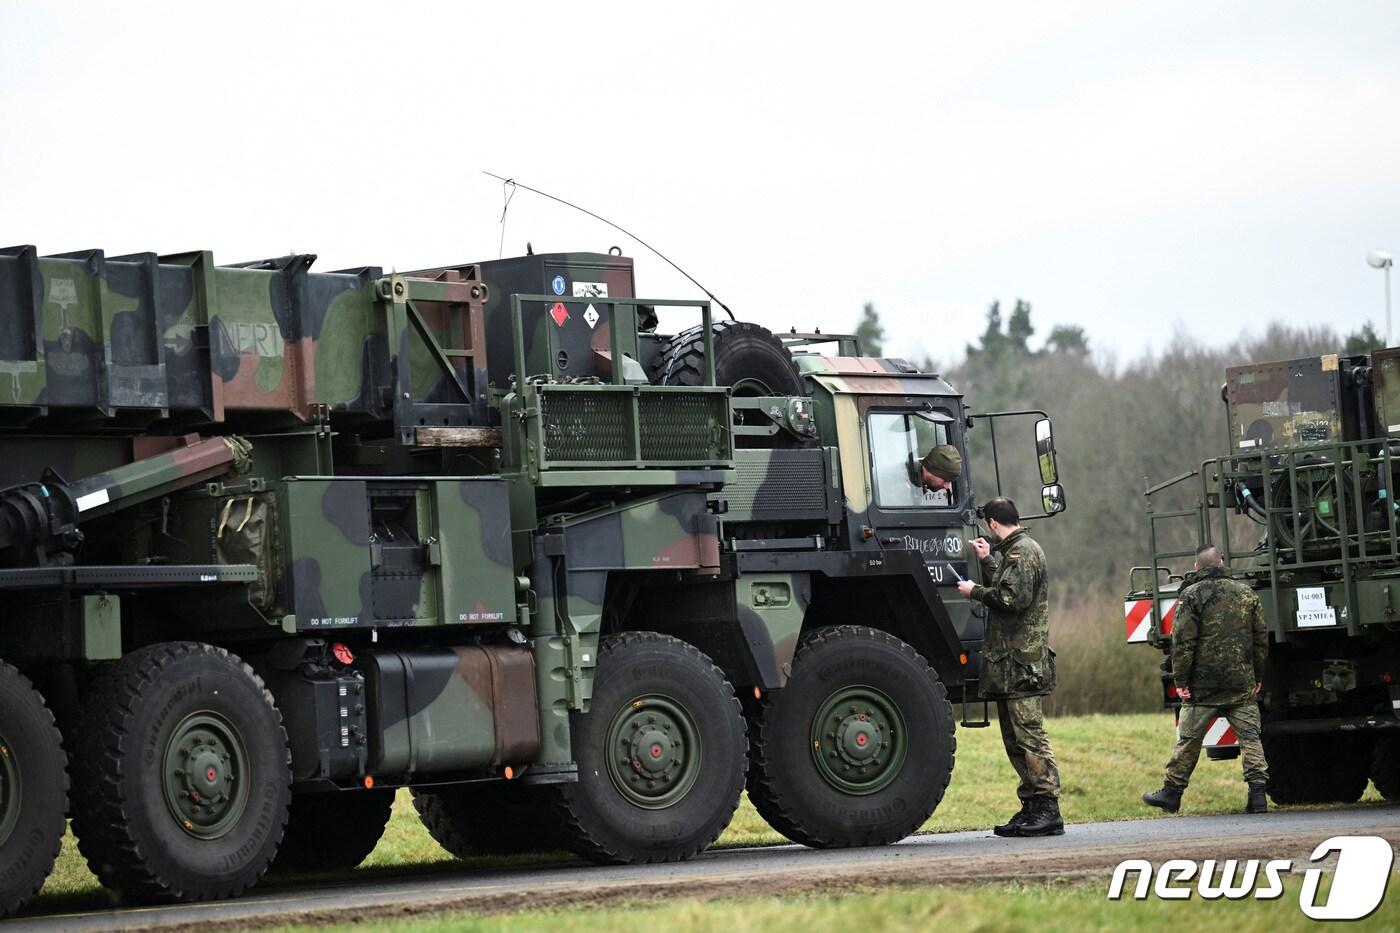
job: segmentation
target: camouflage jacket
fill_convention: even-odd
[[[988,584],[973,586],[970,598],[987,606],[986,634],[983,641],[980,690],[984,697],[1013,697],[1043,695],[1052,691],[1055,682],[1054,655],[1048,644],[1048,592],[1045,555],[1040,546],[1022,529],[997,544],[992,553],[982,561],[982,577]]]
[[[1214,567],[1195,572],[1193,582],[1183,590],[1174,614],[1171,659],[1173,680],[1178,688],[1187,687],[1192,692],[1191,704],[1245,702],[1252,701],[1254,684],[1262,679],[1268,647],[1267,633],[1259,599],[1249,587],[1230,578],[1223,569]]]

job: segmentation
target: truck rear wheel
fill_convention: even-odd
[[[735,813],[744,781],[746,741],[744,719],[730,683],[705,654],[673,637],[648,632],[628,632],[605,637],[600,645],[595,686],[589,712],[571,716],[573,747],[579,771],[578,783],[551,786],[562,820],[565,845],[582,856],[600,863],[646,863],[682,860],[700,853],[718,837]]]
[[[1388,801],[1400,801],[1400,736],[1385,736],[1376,741],[1370,765],[1370,777],[1380,794]]]
[[[1268,794],[1278,804],[1352,803],[1359,800],[1366,787],[1370,762],[1370,744],[1360,737],[1340,734],[1293,734],[1271,735],[1266,731],[1264,737],[1265,754],[1269,769]]]
[[[790,352],[778,337],[762,326],[748,322],[721,321],[713,324],[713,341],[717,384],[733,386],[735,396],[805,395],[801,377],[794,364]],[[662,385],[697,386],[704,384],[705,364],[703,328],[694,326],[666,340],[659,352],[656,370],[650,375],[654,384]]]
[[[953,713],[941,681],[917,651],[890,634],[866,627],[844,626],[812,630],[798,645],[787,686],[766,695],[754,720],[748,792],[757,810],[772,827],[796,843],[823,848],[890,844],[916,831],[937,808],[950,782],[956,747]]]
[[[424,827],[449,854],[462,859],[483,855],[502,855],[563,850],[565,846],[560,837],[557,817],[548,798],[534,788],[513,782],[464,785],[426,790],[413,789],[414,806]]]
[[[93,688],[88,701],[89,714],[77,731],[73,749],[74,783],[73,828],[89,867],[102,883],[126,899],[141,901],[193,901],[237,896],[255,884],[271,864],[286,826],[291,781],[287,738],[272,697],[251,669],[225,650],[201,643],[171,642],[140,649],[115,662]]]
[[[53,868],[64,835],[68,785],[67,765],[59,731],[42,697],[24,676],[11,666],[0,661],[0,918],[21,909],[38,891]]]
[[[273,871],[295,873],[348,870],[357,867],[372,853],[382,836],[391,814],[395,792],[391,789],[298,794],[292,796],[285,832],[273,864]]]

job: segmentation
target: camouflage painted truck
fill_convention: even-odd
[[[1146,490],[1150,562],[1134,569],[1124,608],[1127,641],[1155,646],[1169,656],[1173,613],[1197,544],[1217,544],[1231,575],[1257,591],[1270,633],[1270,650],[1261,698],[1270,795],[1278,803],[1356,801],[1371,779],[1385,799],[1400,800],[1400,543],[1396,499],[1400,478],[1400,348],[1351,356],[1333,355],[1229,368],[1222,391],[1231,451]],[[1205,745],[1211,758],[1238,758],[1238,743],[1228,721],[1218,718],[1208,729]],[[1164,662],[1163,689],[1167,708],[1180,703]]]
[[[382,835],[396,789],[409,787],[427,830],[454,855],[568,847],[597,862],[673,861],[700,853],[726,826],[745,787],[764,818],[791,839],[817,847],[890,843],[917,829],[939,803],[954,767],[954,699],[973,699],[981,619],[949,594],[975,522],[972,471],[937,501],[913,483],[912,462],[932,442],[963,444],[969,417],[953,387],[897,361],[812,353],[818,335],[777,337],[755,324],[710,320],[709,304],[637,300],[631,261],[617,254],[551,254],[389,275],[375,267],[316,274],[309,255],[217,266],[209,253],[108,257],[99,251],[43,256],[27,247],[0,250],[0,874],[0,914],[23,906],[50,872],[69,812],[80,850],[101,882],[129,902],[234,897],[268,872],[354,867]],[[1036,429],[1050,511],[1062,507],[1048,422]],[[700,323],[670,336],[657,333],[658,307],[698,307]]]

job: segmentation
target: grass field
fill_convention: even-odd
[[[1048,728],[1059,759],[1062,776],[1062,812],[1068,823],[1143,818],[1167,818],[1141,804],[1139,794],[1160,784],[1160,770],[1174,738],[1171,715],[1163,713],[1049,719]],[[1016,808],[1014,773],[1006,760],[996,726],[984,729],[959,729],[957,761],[952,784],[942,805],[923,828],[927,832],[986,828],[1007,818]],[[420,825],[405,792],[401,793],[384,839],[355,876],[457,868],[462,866],[439,848]],[[1185,814],[1234,812],[1242,807],[1245,791],[1238,761],[1210,762],[1203,757],[1182,807]],[[104,904],[105,895],[81,859],[71,835],[65,841],[60,861],[40,898],[76,908]],[[785,841],[764,823],[746,799],[718,844],[724,846],[773,844]],[[503,859],[482,859],[482,865],[502,865]],[[1381,800],[1371,786],[1364,800]]]

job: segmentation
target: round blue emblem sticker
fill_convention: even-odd
[[[554,294],[562,296],[565,290],[565,278],[561,275],[556,275],[552,281],[552,287]]]

